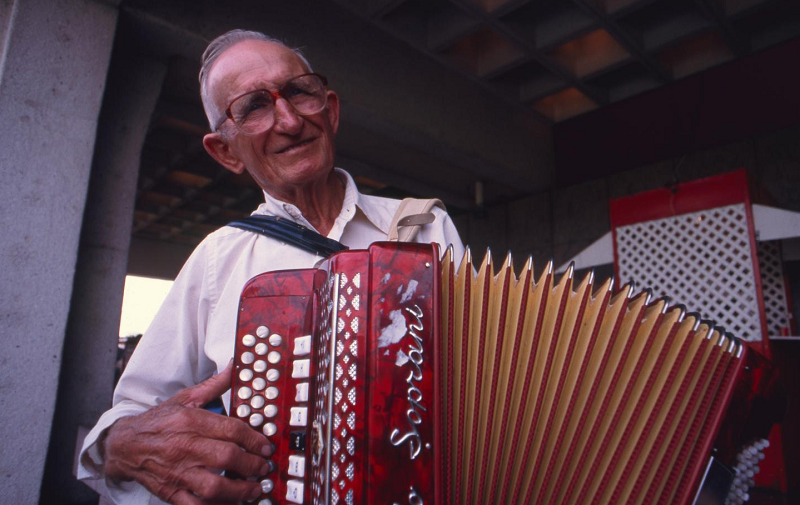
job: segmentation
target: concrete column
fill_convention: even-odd
[[[166,63],[127,56],[115,50],[97,132],[97,140],[81,237],[73,293],[64,346],[57,402],[46,469],[42,485],[41,504],[83,503],[97,495],[73,477],[72,469],[78,426],[91,427],[111,403],[123,289],[127,267],[137,183],[142,148],[166,72]]]
[[[16,0],[2,2],[1,12],[10,16],[0,21],[3,38],[0,59],[0,152],[0,229],[3,237],[0,241],[0,397],[0,503],[37,504],[53,417],[63,345],[98,119],[118,12],[111,4],[87,0]]]

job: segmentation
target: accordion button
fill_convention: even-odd
[[[272,501],[268,499],[263,499],[258,502],[258,505],[272,505]]]
[[[257,373],[262,373],[267,370],[267,365],[265,361],[263,360],[259,360],[254,363],[253,368]]]
[[[280,372],[276,369],[271,369],[267,371],[266,376],[267,380],[271,382],[274,382],[278,380],[280,376]]]
[[[263,390],[266,386],[266,382],[264,378],[260,377],[255,379],[254,378],[252,385],[255,390],[259,391]]]
[[[256,340],[254,336],[250,334],[247,334],[242,337],[242,344],[248,347],[252,347],[255,344]]]
[[[277,416],[278,408],[276,405],[270,404],[265,407],[264,411],[266,416],[270,418]]]
[[[293,354],[296,356],[304,356],[309,354],[311,350],[311,335],[296,338],[294,342],[294,347]]]
[[[269,331],[268,327],[262,325],[258,327],[256,331],[256,335],[260,338],[264,338],[268,335]]]
[[[282,336],[276,333],[275,333],[270,336],[268,340],[270,345],[274,347],[280,346],[282,342]]]
[[[292,378],[308,378],[310,373],[310,360],[307,359],[303,360],[295,360],[293,363]]]
[[[275,423],[266,423],[263,428],[263,433],[267,436],[269,437],[275,435],[277,431],[277,427]]]
[[[265,402],[265,401],[264,397],[257,395],[252,398],[250,403],[253,408],[256,409],[260,409],[264,406]]]
[[[309,385],[307,382],[303,382],[296,385],[296,394],[295,401],[304,402],[308,401],[308,395]]]
[[[249,405],[243,404],[238,406],[236,412],[238,417],[246,417],[251,413],[251,409]]]
[[[255,413],[250,416],[249,421],[250,425],[254,427],[258,427],[259,426],[264,422],[264,418],[261,414],[257,413]]]
[[[260,356],[267,354],[268,350],[268,345],[262,342],[255,346],[255,353]]]
[[[245,386],[238,389],[237,395],[238,395],[240,399],[245,400],[249,399],[252,395],[252,390],[248,387]]]
[[[292,407],[290,410],[290,426],[307,426],[307,407]]]
[[[270,479],[265,479],[263,480],[262,480],[260,484],[261,484],[262,492],[266,494],[271,492],[273,490],[274,486],[273,481]]]
[[[255,358],[255,357],[252,352],[247,351],[249,352],[244,352],[241,357],[241,359],[242,363],[247,364],[252,364]]]
[[[286,500],[293,503],[302,504],[303,500],[303,493],[304,485],[303,481],[294,479],[289,479],[286,484]]]
[[[246,382],[252,380],[253,376],[253,371],[250,369],[242,369],[239,374],[239,379],[244,382]]]
[[[267,389],[265,393],[266,398],[270,400],[273,400],[277,398],[279,394],[279,392],[278,388],[272,386],[268,388]]]
[[[290,449],[298,451],[305,451],[306,445],[306,432],[290,432]]]
[[[295,477],[303,477],[305,469],[305,457],[302,456],[290,455],[289,458],[288,474]]]
[[[276,364],[280,362],[281,357],[280,353],[276,351],[271,351],[266,359],[272,364]]]

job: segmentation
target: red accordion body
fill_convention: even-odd
[[[713,447],[716,459],[732,468],[741,444],[755,440],[769,423],[751,422],[750,407],[768,392],[773,379],[763,360],[734,339],[708,330],[707,342],[694,343],[705,357],[715,344],[728,354],[696,365],[699,379],[684,378],[671,362],[669,344],[646,366],[666,369],[664,379],[643,377],[644,394],[623,388],[622,398],[637,404],[629,420],[612,416],[605,425],[591,418],[592,409],[575,399],[598,401],[595,413],[614,409],[614,394],[601,400],[603,384],[639,380],[634,377],[599,378],[604,366],[612,376],[613,351],[585,366],[600,332],[600,321],[614,311],[642,313],[634,323],[605,323],[618,333],[634,335],[642,328],[674,318],[671,334],[698,332],[699,323],[682,327],[683,314],[626,293],[611,296],[610,285],[598,289],[593,298],[591,279],[578,285],[570,278],[555,284],[551,270],[544,273],[529,297],[523,283],[532,284],[532,266],[517,282],[508,264],[496,277],[486,262],[474,279],[456,288],[454,263],[440,261],[437,246],[387,243],[372,245],[369,250],[338,252],[317,269],[266,273],[253,278],[243,290],[237,327],[231,413],[265,434],[275,443],[275,470],[262,479],[263,499],[271,503],[338,504],[551,503],[593,502],[640,503],[644,500],[692,503],[708,470]],[[500,326],[499,337],[478,337],[477,352],[452,350],[460,326]],[[480,288],[487,293],[497,284],[505,283],[500,301],[479,303],[477,309],[456,299]],[[703,412],[692,417],[648,412],[648,396],[675,403],[671,411]],[[710,384],[710,392],[678,405],[687,386],[699,380]],[[478,363],[477,387],[469,388],[454,373],[472,368],[468,357]],[[586,484],[572,462],[582,458],[581,464],[603,475],[597,484]],[[675,444],[666,436],[683,429],[695,442],[690,446]],[[519,314],[508,324],[513,312],[533,313],[544,323],[525,327]],[[629,450],[607,445],[615,437],[638,437]],[[580,329],[587,334],[586,342],[567,343]],[[503,334],[514,334],[527,344],[505,342]],[[471,279],[475,276],[470,262],[460,268]],[[618,471],[607,468],[603,455],[607,453]],[[736,421],[725,421],[725,411],[736,413]],[[660,392],[652,388],[657,382],[666,384]],[[666,484],[659,484],[654,476],[663,474]],[[525,378],[503,383],[500,377]],[[543,338],[543,326],[555,336]],[[583,450],[571,440],[587,442]],[[523,415],[524,405],[532,405],[530,413]],[[509,357],[524,350],[524,358]]]

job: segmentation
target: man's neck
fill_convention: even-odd
[[[346,191],[344,182],[339,174],[335,170],[331,170],[325,179],[313,184],[304,186],[293,191],[279,194],[268,190],[269,194],[278,199],[296,206],[302,215],[320,234],[327,236],[341,212]]]

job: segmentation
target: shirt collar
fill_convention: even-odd
[[[345,184],[345,194],[342,208],[337,220],[351,221],[355,215],[356,206],[371,223],[384,233],[388,233],[393,215],[389,215],[384,208],[378,205],[374,198],[361,194],[350,174],[339,168],[335,168],[336,172],[343,177]],[[310,223],[304,218],[296,206],[278,199],[263,191],[265,201],[252,213],[262,215],[272,215],[293,221],[307,227],[311,227]]]

